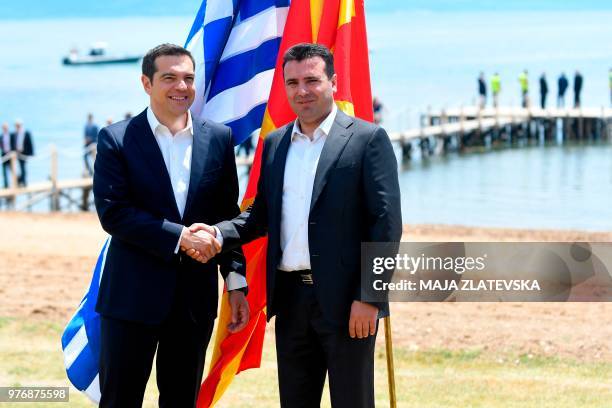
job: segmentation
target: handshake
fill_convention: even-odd
[[[216,230],[214,227],[201,223],[194,223],[188,228],[184,228],[180,240],[180,249],[187,255],[197,261],[202,263],[206,263],[221,251],[221,245],[216,236]]]

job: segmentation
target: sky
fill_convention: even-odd
[[[2,0],[0,4],[0,19],[31,19],[81,17],[162,16],[185,16],[195,14],[202,0],[176,0],[172,2],[165,0],[107,0],[103,1],[63,0],[22,0],[18,1]],[[399,11],[492,11],[515,10],[612,10],[612,1],[608,0],[510,0],[506,1],[494,0],[365,0],[367,13],[381,13]]]

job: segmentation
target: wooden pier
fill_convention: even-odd
[[[401,146],[403,159],[410,160],[415,149],[420,149],[422,157],[456,151],[464,151],[470,148],[491,148],[515,145],[520,142],[544,143],[557,140],[568,141],[596,140],[607,141],[612,140],[612,108],[550,109],[504,107],[480,109],[476,107],[465,107],[438,111],[429,111],[421,115],[421,126],[415,128],[389,133],[391,140]],[[89,211],[93,206],[93,179],[87,176],[62,180],[58,176],[58,150],[51,145],[49,156],[50,167],[47,179],[22,186],[17,184],[18,154],[13,152],[2,157],[2,163],[9,163],[8,169],[11,176],[9,188],[0,189],[0,203],[7,208],[20,211],[31,210],[33,206],[44,200],[49,200],[49,210],[54,211],[69,210],[76,207],[80,211]],[[239,156],[236,160],[238,166],[247,168],[247,175],[254,157],[245,157]],[[82,158],[82,153],[77,153],[72,156]],[[95,156],[95,150],[90,152]]]
[[[481,109],[474,106],[437,111],[429,111],[421,116],[421,127],[390,133],[391,140],[401,144],[404,158],[409,160],[415,147],[420,148],[423,156],[446,153],[450,151],[459,151],[473,147],[485,147],[489,143],[493,145],[512,145],[521,140],[536,141],[542,138],[544,142],[555,141],[558,134],[563,141],[598,140],[612,140],[612,108],[552,108],[548,109],[504,107]]]
[[[51,145],[50,154],[50,167],[48,180],[36,182],[25,186],[18,185],[17,178],[17,163],[19,158],[17,152],[12,152],[2,157],[2,165],[6,162],[10,163],[10,167],[11,183],[9,188],[0,189],[0,200],[4,200],[7,207],[18,211],[29,210],[36,204],[42,200],[49,199],[49,207],[50,211],[59,211],[63,208],[60,204],[61,197],[71,205],[76,205],[81,211],[88,211],[92,203],[91,196],[93,181],[92,177],[84,177],[73,179],[59,180],[58,175],[58,153],[55,147]],[[25,202],[15,205],[18,197],[26,197]],[[78,196],[78,198],[74,196],[75,192]]]

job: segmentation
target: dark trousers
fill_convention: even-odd
[[[2,163],[3,179],[4,184],[4,188],[8,188],[10,184],[10,180],[9,176],[11,172],[11,164],[10,159],[9,161]]]
[[[546,93],[542,93],[540,94],[541,100],[541,108],[544,109],[546,108],[546,101],[547,95]]]
[[[557,107],[564,107],[565,105],[565,100],[564,95],[560,94],[557,98]]]
[[[17,161],[19,162],[20,172],[18,176],[18,184],[21,186],[26,186],[27,184],[26,160],[20,159]]]
[[[214,319],[201,323],[196,323],[188,309],[178,297],[169,316],[161,325],[149,325],[119,320],[102,316],[101,323],[100,384],[102,396],[99,407],[141,407],[147,382],[149,378],[155,353],[157,348],[156,365],[160,407],[185,408],[195,406],[202,378],[206,349],[213,329]]]
[[[93,153],[94,149],[95,143],[90,143],[86,145],[85,146],[85,151],[83,156],[85,168],[89,175],[93,177],[93,170],[94,160],[95,158]]]
[[[276,292],[278,309],[275,325],[280,401],[283,408],[319,408],[326,375],[328,372],[331,404],[333,408],[367,408],[374,407],[374,359],[375,335],[364,339],[350,338],[348,331],[348,315],[345,327],[338,328],[328,323],[323,317],[314,293],[314,285],[303,284],[299,278],[287,272],[278,271]]]

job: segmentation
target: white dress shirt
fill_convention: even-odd
[[[147,110],[147,119],[153,134],[161,151],[166,168],[169,175],[175,199],[181,218],[184,214],[189,186],[192,155],[193,137],[193,125],[190,111],[187,111],[187,124],[185,128],[173,135],[170,131],[168,127],[160,123],[150,106]],[[245,277],[235,272],[230,272],[226,280],[228,290],[232,290],[248,286]],[[179,237],[175,250],[175,254],[179,252],[181,238]],[[185,232],[185,226],[182,231]]]
[[[337,108],[334,104],[331,112],[315,130],[313,134],[312,140],[301,131],[298,120],[295,121],[286,160],[283,187],[280,236],[282,255],[278,269],[285,271],[291,271],[311,269],[308,236],[308,222],[315,176],[320,156],[325,142],[328,136],[336,116]]]
[[[25,130],[22,128],[16,135],[16,149],[18,152],[22,152],[24,150]]]
[[[193,130],[191,114],[188,110],[187,126],[182,130],[173,135],[167,127],[158,121],[151,108],[147,108],[147,119],[160,149],[169,175],[174,194],[175,199],[181,218],[183,217],[186,203],[189,185],[192,153],[193,137]]]

